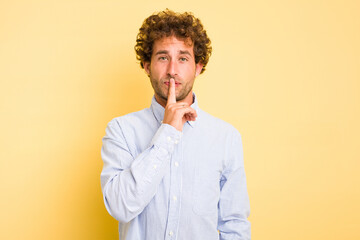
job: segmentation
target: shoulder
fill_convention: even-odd
[[[113,118],[109,123],[109,125],[115,125],[122,124],[120,125],[127,124],[135,124],[145,120],[143,119],[151,116],[151,112],[149,108],[146,108],[139,111],[134,112],[124,115]]]
[[[127,129],[133,129],[137,127],[142,126],[145,124],[147,124],[153,119],[152,116],[153,115],[150,109],[146,108],[139,111],[126,114],[126,115],[116,117],[111,120],[108,124],[107,128],[116,129],[122,131],[126,130]]]
[[[213,129],[213,131],[218,131],[224,133],[222,134],[230,135],[236,137],[240,137],[240,133],[234,126],[227,122],[219,118],[215,117],[204,111],[200,109],[199,110],[201,113],[201,125],[204,127]]]

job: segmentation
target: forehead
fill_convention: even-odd
[[[189,52],[193,54],[193,45],[191,39],[184,39],[178,38],[174,36],[169,36],[171,37],[164,37],[155,41],[153,47],[153,53],[156,53],[157,51],[170,50],[179,50],[177,51],[184,50],[188,50],[186,51],[192,50]]]

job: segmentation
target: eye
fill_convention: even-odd
[[[181,57],[179,60],[183,62],[185,62],[189,60],[185,57]]]
[[[162,61],[166,61],[167,59],[167,57],[165,56],[160,56],[158,59]]]

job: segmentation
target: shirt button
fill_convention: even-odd
[[[179,144],[177,143],[180,141],[176,140],[174,142],[175,144]]]
[[[169,233],[169,236],[173,236],[173,232],[171,230]]]
[[[157,167],[157,165],[153,165],[153,168],[156,169]]]
[[[168,136],[167,139],[170,143],[171,139],[172,141],[171,137]]]
[[[180,165],[178,164],[180,163],[176,162],[173,164],[177,167]]]
[[[173,200],[176,201],[177,201],[177,197],[175,196],[173,196]]]

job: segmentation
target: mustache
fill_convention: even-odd
[[[172,77],[175,81],[179,79],[178,78],[177,76],[169,75],[166,77],[166,81],[167,79],[169,82]]]
[[[177,78],[179,77],[168,75],[170,76],[168,76],[162,80],[164,81],[162,82],[170,82],[170,79],[173,78],[176,83],[182,83],[181,79]]]
[[[170,74],[168,74],[167,78],[170,80],[172,77],[175,81],[176,77],[174,74],[174,76]]]

